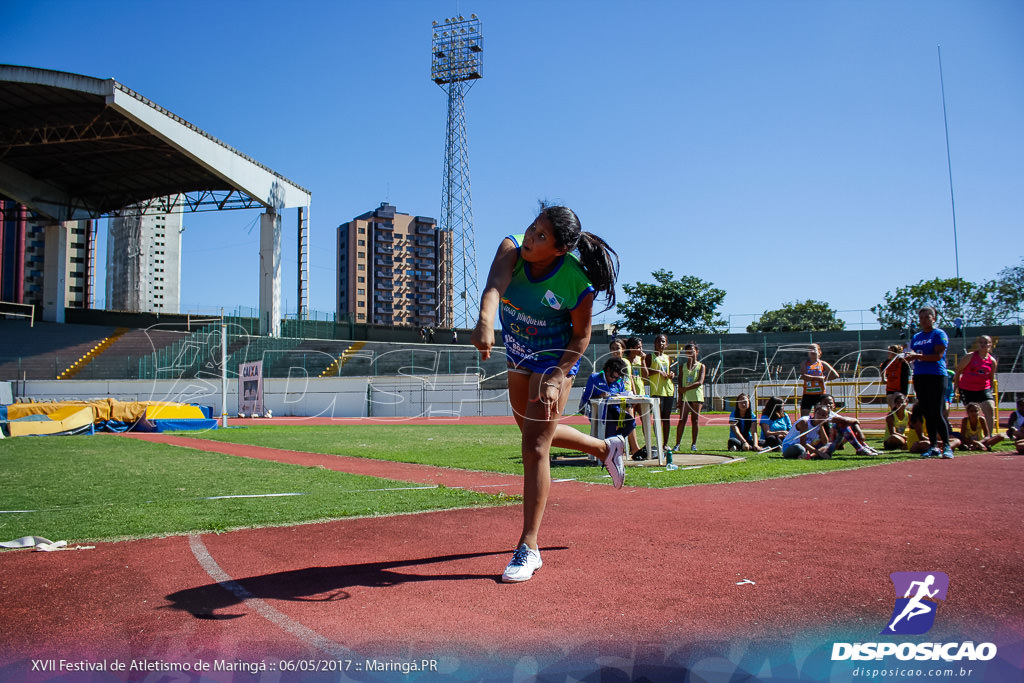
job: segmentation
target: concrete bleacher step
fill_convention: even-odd
[[[342,352],[340,356],[336,357],[332,363],[320,373],[319,377],[328,377],[340,375],[341,369],[366,345],[366,341],[358,341],[350,345]]]
[[[128,328],[117,328],[113,334],[105,338],[79,358],[67,368],[57,375],[57,379],[71,379],[77,375],[97,357],[109,348],[123,335],[129,331]]]
[[[0,351],[0,380],[45,379],[55,379],[58,374],[116,331],[117,327],[36,322],[31,326],[28,321],[12,320],[0,320],[0,337],[3,341]]]
[[[130,330],[118,338],[101,354],[95,357],[89,365],[80,372],[79,379],[138,379],[140,375],[139,361],[143,358],[148,358],[158,351],[169,347],[187,336],[189,332],[162,329],[147,328]]]

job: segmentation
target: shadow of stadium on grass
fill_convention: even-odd
[[[415,567],[475,558],[509,555],[511,550],[449,555],[417,559],[324,567],[310,567],[212,583],[171,593],[164,597],[171,603],[157,608],[178,610],[189,613],[197,619],[222,620],[243,617],[245,613],[218,613],[251,599],[276,600],[299,602],[333,602],[350,598],[349,589],[355,587],[381,588],[416,582],[455,581],[481,581],[500,583],[500,572],[481,574],[460,573],[431,575],[405,573],[395,570],[406,567]],[[569,549],[566,547],[543,547],[545,553]]]

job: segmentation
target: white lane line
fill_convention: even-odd
[[[300,493],[283,493],[261,494],[251,494],[229,495],[214,496],[197,499],[198,500],[215,500],[232,499],[255,498],[261,498],[282,497],[295,496],[310,495],[307,493]]]
[[[193,534],[189,536],[190,548],[200,565],[208,575],[222,587],[243,601],[261,616],[304,643],[334,657],[354,659],[353,653],[339,644],[328,639],[291,618],[274,608],[266,602],[252,594],[222,569],[212,557],[200,537]]]

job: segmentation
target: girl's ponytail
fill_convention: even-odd
[[[618,276],[619,266],[619,260],[615,251],[601,238],[589,232],[582,232],[577,247],[580,257],[580,262],[587,276],[597,292],[604,292],[604,297],[607,305],[604,310],[614,308],[616,300],[615,284]]]
[[[601,238],[591,233],[582,231],[581,224],[575,212],[565,206],[549,206],[541,201],[541,214],[547,217],[551,223],[558,246],[570,251],[577,250],[580,255],[581,266],[597,292],[603,292],[607,305],[602,311],[611,309],[616,303],[615,285],[619,269],[619,260],[616,252]]]

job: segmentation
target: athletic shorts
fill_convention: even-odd
[[[800,406],[801,410],[806,410],[813,409],[820,401],[824,394],[809,394],[805,393],[801,398]]]
[[[659,414],[662,420],[667,420],[671,418],[675,408],[675,397],[673,394],[668,396],[656,396],[652,398],[659,398]]]
[[[987,389],[974,391],[961,389],[960,392],[961,399],[964,405],[971,403],[982,403],[995,400],[991,389]]]
[[[508,372],[522,374],[545,374],[553,370],[560,362],[563,354],[562,350],[540,350],[528,349],[513,338],[503,333]],[[567,374],[568,377],[574,377],[577,373],[581,363],[579,358]]]
[[[558,364],[559,359],[542,359],[537,357],[515,358],[508,356],[507,369],[509,373],[524,374],[528,375],[533,373],[542,374],[546,374],[552,371]],[[578,360],[567,374],[567,377],[572,378],[577,374],[582,360]]]

